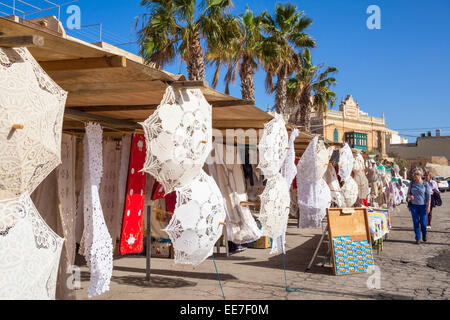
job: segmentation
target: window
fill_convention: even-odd
[[[334,132],[334,142],[337,143],[339,142],[339,134],[337,129],[335,129]]]

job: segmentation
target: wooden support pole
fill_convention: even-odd
[[[0,37],[0,47],[12,48],[19,47],[42,47],[44,44],[44,39],[42,36],[32,35],[26,35],[24,36],[16,36]]]
[[[151,210],[151,206],[148,206],[147,211],[147,229],[146,250],[146,279],[148,283],[150,281],[151,269]]]
[[[65,114],[70,115],[76,116],[89,119],[102,121],[113,124],[120,125],[121,125],[135,129],[142,129],[142,125],[141,127],[138,123],[132,121],[124,120],[117,119],[104,116],[87,113],[78,110],[67,108],[65,110]]]

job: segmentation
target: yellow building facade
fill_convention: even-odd
[[[325,113],[321,114],[312,114],[311,121],[311,130],[313,134],[321,134],[327,140],[337,143],[343,143],[347,142],[352,147],[368,151],[381,152],[384,156],[386,153],[386,143],[389,143],[392,134],[396,134],[396,132],[388,129],[385,122],[384,113],[381,118],[370,116],[366,113],[360,110],[358,103],[354,101],[352,96],[348,95],[342,102],[338,110],[329,110]]]

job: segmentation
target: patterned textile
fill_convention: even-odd
[[[89,123],[86,126],[86,133],[84,143],[83,197],[84,219],[84,232],[81,246],[84,247],[84,255],[91,274],[88,292],[89,298],[100,295],[109,290],[110,280],[112,275],[113,263],[113,247],[112,240],[107,228],[102,209],[99,194],[99,187],[102,176],[103,165],[102,150],[102,129],[99,124]]]
[[[211,152],[212,146],[212,108],[199,89],[175,90],[169,85],[158,109],[142,124],[147,142],[147,155],[143,170],[157,179],[168,193],[180,188],[193,181],[200,173],[206,160]]]
[[[310,143],[298,164],[297,182],[298,188],[298,198],[300,217],[300,228],[316,228],[320,227],[322,219],[326,216],[326,208],[329,208],[331,203],[331,196],[330,189],[325,181],[319,174],[318,167],[322,165],[318,163],[317,153],[318,137],[316,136]]]
[[[36,188],[61,162],[61,143],[63,116],[67,93],[60,88],[43,70],[26,48],[0,48],[0,187],[0,199],[7,199],[17,197],[26,191],[31,194]],[[23,129],[13,129],[14,124],[23,125]]]
[[[381,213],[370,212],[368,213],[369,223],[369,227],[372,237],[374,241],[378,240],[382,238],[388,233],[389,233],[388,222],[386,217],[385,214]]]
[[[345,143],[344,147],[340,150],[339,161],[339,175],[343,181],[344,180],[350,176],[353,170],[354,163],[354,159],[353,154],[351,149],[347,143]]]
[[[39,214],[27,192],[18,198],[0,201],[0,299],[19,300],[54,300],[59,262],[64,240],[57,235],[46,223]]]
[[[298,137],[299,133],[298,129],[294,129],[291,134],[289,141],[289,149],[285,160],[282,167],[281,172],[282,176],[285,178],[289,188],[292,186],[293,181],[297,174],[297,168],[295,162],[295,148],[294,143],[296,138]],[[286,219],[286,224],[284,228],[283,232],[281,236],[273,240],[273,243],[272,247],[271,254],[275,254],[281,251],[285,253],[285,242],[288,219]],[[290,197],[290,209],[292,209],[292,201],[292,197]]]
[[[190,264],[196,267],[213,254],[213,247],[222,235],[223,228],[222,224],[226,217],[223,197],[215,181],[203,171],[202,171],[199,177],[190,184],[177,191],[177,202],[175,212],[172,219],[167,227],[164,231],[167,232],[173,244],[175,252],[175,264]]]
[[[331,165],[330,164],[324,176],[324,180],[325,180],[330,189],[332,201],[337,207],[342,208],[346,206],[345,203],[345,199],[342,192],[341,188],[336,172],[335,168]]]
[[[144,209],[145,200],[146,178],[145,172],[141,170],[144,164],[146,156],[146,148],[144,135],[134,134],[132,142],[131,153],[128,177],[128,186],[127,190],[125,212],[124,210],[120,244],[120,254],[123,255],[133,253],[141,253],[144,248],[143,243],[144,225],[145,207]]]
[[[259,163],[258,167],[267,178],[268,178],[279,173],[287,156],[288,138],[285,122],[282,116],[276,113],[274,119],[265,125],[264,132],[259,144]]]
[[[131,146],[132,136],[123,136],[121,145],[120,166],[119,172],[118,193],[118,202],[116,214],[117,216],[114,234],[116,235],[114,242],[120,239],[122,228],[122,219],[125,208],[126,197],[127,191],[127,181],[129,169],[129,163],[131,151]]]
[[[117,213],[118,199],[118,192],[121,154],[120,145],[117,141],[111,140],[103,140],[103,173],[99,193],[105,221],[114,244],[115,244],[117,236],[117,230],[116,228],[117,222],[116,220],[121,218]]]

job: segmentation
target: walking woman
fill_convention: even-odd
[[[430,172],[427,172],[425,176],[427,182],[431,190],[431,197],[432,201],[431,202],[431,206],[429,212],[427,216],[427,229],[431,229],[431,225],[432,213],[433,209],[436,205],[437,199],[441,200],[440,199],[440,193],[438,187],[438,185],[436,181],[432,180],[432,176]]]
[[[418,168],[413,171],[413,180],[409,187],[408,196],[411,202],[410,206],[410,210],[414,226],[416,244],[420,243],[421,237],[425,243],[427,240],[427,215],[430,211],[431,203],[431,191],[428,183],[422,180],[423,174],[423,169]]]

